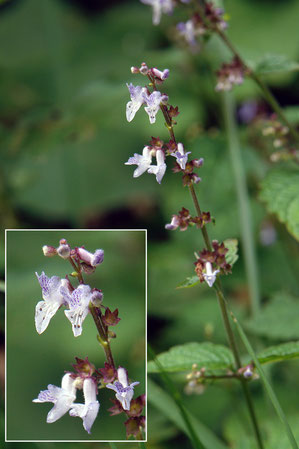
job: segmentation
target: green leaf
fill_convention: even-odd
[[[233,357],[230,349],[222,345],[218,345],[208,342],[201,343],[193,342],[182,345],[172,347],[169,351],[162,353],[157,356],[158,361],[160,362],[166,372],[170,372],[191,371],[193,364],[197,364],[198,369],[205,368],[210,371],[217,370],[224,370],[231,369],[233,365]],[[148,364],[148,373],[154,373],[159,372],[158,366],[151,360]]]
[[[275,213],[280,221],[285,224],[289,232],[299,241],[299,172],[295,170],[279,169],[281,170],[273,170],[268,173],[261,186],[260,199],[266,203],[267,210],[272,213]]]
[[[288,59],[285,55],[277,54],[265,54],[260,60],[253,65],[254,70],[258,74],[262,74],[278,72],[288,72],[295,71],[299,70],[299,63]]]
[[[223,242],[228,251],[225,257],[228,264],[229,263],[232,267],[238,259],[238,257],[239,257],[237,253],[238,251],[238,240],[236,239],[227,239]]]
[[[261,364],[262,363],[277,362],[295,358],[299,358],[299,341],[293,341],[295,342],[290,342],[270,347],[265,349],[258,354],[258,358]]]
[[[299,329],[298,325],[299,307],[299,303],[292,297],[282,292],[276,294],[270,302],[263,307],[257,316],[247,321],[245,325],[247,330],[256,335],[274,339],[275,340],[282,340],[299,339]]]
[[[183,288],[189,288],[194,286],[201,282],[200,281],[197,275],[193,275],[195,276],[187,277],[186,280],[179,284],[178,284],[176,288],[178,289]]]
[[[188,430],[184,421],[172,397],[150,379],[148,379],[148,400],[154,407],[160,411],[181,430],[188,435]],[[203,443],[206,449],[227,449],[227,446],[218,439],[209,428],[189,412],[187,412],[191,422],[198,436]]]

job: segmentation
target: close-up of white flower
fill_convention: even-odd
[[[219,270],[215,270],[213,271],[212,265],[210,262],[206,262],[205,266],[206,272],[207,273],[203,273],[203,276],[205,280],[209,287],[212,287],[214,283],[216,280],[216,275],[221,271]]]
[[[186,166],[186,164],[188,161],[188,154],[191,154],[191,152],[187,152],[185,153],[183,144],[182,143],[178,143],[177,146],[177,151],[171,153],[171,156],[174,156],[176,159],[176,161],[180,166],[182,170],[185,170]]]
[[[83,426],[86,431],[90,434],[91,432],[91,428],[97,416],[101,404],[97,400],[97,386],[95,381],[91,378],[85,378],[83,384],[83,389],[85,404],[73,404],[69,412],[70,416],[82,418],[83,422]]]
[[[67,288],[63,287],[61,288],[61,292],[65,300],[69,307],[69,310],[65,310],[64,313],[71,323],[74,336],[76,337],[81,335],[82,331],[82,324],[86,317],[89,312],[89,304],[93,297],[92,292],[90,286],[82,284],[70,293]]]
[[[63,285],[64,287],[66,280],[62,279],[56,276],[50,278],[46,276],[44,272],[40,275],[36,274],[40,285],[42,289],[42,294],[43,300],[38,302],[35,309],[35,326],[38,333],[40,334],[44,332],[48,326],[51,319],[55,314],[61,305],[65,303],[65,300],[60,290]]]
[[[132,100],[128,102],[126,106],[126,117],[128,122],[131,122],[134,118],[136,113],[140,108],[143,103],[145,103],[144,96],[146,92],[146,88],[144,88],[140,86],[135,86],[131,83],[126,85],[128,86],[129,91],[131,99]]]
[[[153,10],[153,24],[157,26],[160,22],[162,13],[169,14],[171,14],[173,10],[174,5],[172,0],[141,0],[142,3],[152,6]]]
[[[138,382],[134,382],[129,385],[127,372],[124,367],[119,367],[117,371],[118,380],[113,383],[108,383],[105,388],[111,389],[115,391],[117,400],[120,402],[124,410],[130,410],[130,404],[134,394],[134,387],[140,383]]]
[[[42,390],[39,394],[37,398],[32,401],[36,403],[51,402],[55,405],[49,412],[47,416],[47,423],[52,423],[56,421],[69,411],[72,405],[76,398],[76,389],[74,385],[75,380],[72,378],[70,373],[68,373],[63,376],[61,383],[61,387],[49,384],[47,390]]]

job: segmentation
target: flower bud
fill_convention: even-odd
[[[94,306],[99,307],[102,303],[103,298],[103,294],[100,290],[96,289],[94,289],[92,293],[91,300]]]
[[[42,249],[44,256],[48,257],[52,257],[56,255],[57,255],[57,251],[55,247],[47,245],[44,245],[42,248]]]
[[[140,72],[138,67],[134,66],[132,66],[131,69],[131,73],[134,74],[139,74],[139,72]]]
[[[147,75],[149,70],[147,65],[145,65],[147,64],[143,62],[141,65],[140,70],[139,68],[139,72],[143,75]]]
[[[68,259],[70,256],[71,250],[70,246],[66,243],[62,243],[57,249],[57,253],[60,257],[64,259]]]
[[[163,105],[167,105],[169,98],[167,95],[163,94],[161,98],[161,102]]]

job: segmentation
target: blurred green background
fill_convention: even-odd
[[[127,419],[125,415],[110,417],[107,409],[112,405],[109,399],[115,396],[108,389],[100,390],[98,397],[101,407],[97,418],[93,426],[91,435],[87,434],[83,428],[81,419],[72,418],[67,414],[52,425],[46,423],[46,416],[53,404],[32,404],[32,399],[36,398],[40,390],[46,389],[49,383],[60,386],[62,377],[65,371],[73,371],[71,364],[75,362],[75,357],[88,358],[98,368],[104,367],[105,355],[96,338],[96,328],[90,315],[85,319],[81,336],[74,338],[70,323],[60,309],[54,317],[45,332],[40,335],[35,331],[34,318],[35,305],[41,298],[41,289],[34,273],[44,271],[49,276],[55,275],[62,277],[73,271],[71,265],[59,257],[45,258],[41,250],[43,244],[56,245],[60,238],[66,238],[72,248],[84,245],[86,249],[93,251],[98,248],[103,248],[105,252],[104,262],[96,270],[94,274],[85,277],[85,282],[94,287],[102,289],[104,296],[103,303],[113,311],[118,307],[121,320],[112,330],[116,332],[117,337],[111,344],[116,365],[125,366],[132,381],[140,381],[140,385],[135,389],[135,397],[145,392],[145,324],[146,314],[145,291],[145,231],[8,231],[7,236],[7,439],[12,440],[125,440],[125,429],[123,422]],[[77,402],[83,402],[80,392],[77,396]]]
[[[224,128],[221,97],[214,90],[216,79],[213,73],[229,56],[215,40],[211,39],[199,54],[193,54],[176,40],[174,30],[176,22],[189,19],[185,8],[176,9],[172,17],[163,16],[160,27],[152,27],[152,9],[136,0],[121,1],[79,0],[11,0],[3,3],[0,10],[0,67],[0,133],[1,137],[0,180],[1,228],[147,228],[149,239],[148,263],[149,281],[148,325],[150,341],[157,353],[182,342],[209,340],[216,343],[226,343],[217,303],[207,287],[176,291],[175,286],[193,274],[194,251],[201,249],[202,243],[198,230],[169,233],[163,227],[182,206],[192,209],[191,199],[169,167],[160,187],[149,174],[133,180],[133,168],[123,165],[134,152],[140,152],[153,135],[168,140],[162,117],[158,113],[156,125],[150,125],[146,114],[141,109],[131,124],[125,120],[125,107],[129,97],[125,83],[143,84],[143,78],[131,74],[130,67],[146,61],[149,66],[170,69],[170,76],[164,88],[172,104],[180,108],[176,136],[195,157],[205,157],[205,165],[199,170],[203,181],[198,187],[201,208],[216,217],[216,226],[210,226],[212,239],[241,238],[234,181]],[[240,256],[233,273],[222,281],[233,306],[242,317],[252,340],[257,348],[299,337],[299,330],[294,317],[298,316],[298,244],[266,209],[258,198],[260,184],[271,165],[258,136],[252,130],[252,126],[242,122],[237,114],[243,159],[250,198],[264,316],[257,323],[249,317],[249,295],[244,269],[242,244],[239,250]],[[230,18],[228,34],[242,55],[253,65],[267,54],[277,53],[297,61],[299,52],[298,27],[299,2],[295,0],[225,0],[223,5]],[[244,428],[249,433],[246,411],[242,408],[239,391],[227,385],[224,389],[216,385],[211,387],[200,397],[185,397],[188,408],[232,447],[255,447],[245,441]],[[188,440],[166,415],[149,405],[149,447],[190,447]],[[298,363],[291,362],[271,368],[270,376],[284,408],[297,423],[297,406],[294,391],[298,390]],[[278,73],[263,77],[281,104],[298,112],[299,88],[298,72]],[[27,311],[35,345],[44,338],[55,339],[53,329],[65,317],[57,315],[43,336],[34,333],[33,310],[38,297],[38,282],[32,277],[35,270],[53,262],[42,258],[39,252],[40,266],[24,267],[18,275],[32,291],[32,309]],[[248,80],[234,90],[238,113],[248,100],[255,102],[259,111],[271,112],[255,85]],[[270,416],[267,436],[275,435],[274,428],[281,430],[262,396],[260,386],[254,385],[254,393],[259,405],[259,418]],[[109,289],[118,287],[108,282],[110,270],[102,276],[109,255],[99,270],[100,282],[107,299]],[[266,224],[275,233],[270,246],[262,242],[261,233]],[[56,383],[75,354],[68,357],[62,353]],[[45,377],[28,397],[29,401],[50,381]],[[243,419],[241,433],[234,432],[236,416]],[[40,418],[42,405],[32,404],[32,411]],[[119,337],[115,343],[116,351],[124,342]],[[184,378],[178,378],[178,387],[183,390]],[[127,322],[128,332],[132,331],[130,314]],[[13,287],[23,292],[23,282]],[[83,432],[81,422],[74,432]],[[88,336],[87,322],[82,340]],[[275,440],[267,445],[277,449]],[[24,370],[18,366],[15,377]],[[65,330],[71,338],[70,324]],[[111,426],[119,418],[110,418]],[[269,307],[272,319],[266,318]],[[75,339],[65,338],[65,344]],[[30,355],[21,353],[23,360]],[[119,326],[125,325],[124,316]],[[96,358],[99,353],[95,342]]]

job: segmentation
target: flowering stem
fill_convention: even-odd
[[[234,100],[231,93],[223,93],[224,107],[224,116],[228,139],[228,143],[232,166],[234,175],[239,208],[239,216],[242,242],[244,249],[244,259],[247,276],[250,295],[252,312],[255,316],[259,312],[260,308],[260,296],[258,279],[257,264],[252,228],[252,220],[246,181],[246,176],[244,171],[238,138],[234,117]]]
[[[229,343],[234,356],[236,368],[241,368],[241,362],[235,338],[230,324],[224,296],[219,279],[216,279],[215,285],[214,284],[224,323]],[[264,449],[258,424],[250,392],[247,383],[245,379],[240,378],[243,391],[253,426],[255,435],[259,449]],[[200,217],[201,211],[197,196],[193,184],[189,184],[189,190],[198,216]],[[172,140],[176,141],[173,130],[171,117],[170,117],[167,109],[160,105],[167,124],[171,123],[168,127],[169,133]],[[205,224],[201,229],[202,235],[207,248],[210,252],[212,250],[212,246],[210,240]],[[154,82],[153,83],[154,90],[156,88]]]

